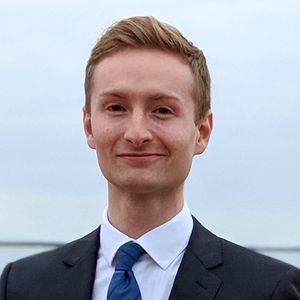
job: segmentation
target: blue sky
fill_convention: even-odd
[[[209,147],[204,155],[195,159],[193,168],[187,183],[185,197],[192,211],[204,225],[221,236],[246,245],[300,245],[300,209],[299,197],[300,191],[300,83],[300,4],[299,0],[209,1],[115,1],[65,1],[2,1],[0,5],[0,102],[0,166],[0,239],[22,239],[68,241],[90,231],[101,222],[103,208],[106,202],[106,184],[99,172],[95,154],[86,145],[81,122],[81,108],[84,102],[83,83],[85,66],[90,50],[96,39],[107,26],[120,18],[135,15],[152,15],[177,27],[205,53],[212,77],[213,110],[215,117],[215,126]]]

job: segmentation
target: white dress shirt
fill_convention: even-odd
[[[183,209],[169,221],[150,231],[134,241],[144,248],[146,252],[135,264],[132,269],[139,286],[141,294],[143,300],[165,300],[169,297],[174,281],[176,275],[192,232],[193,222],[189,209],[185,202]],[[107,299],[107,292],[110,281],[114,272],[115,264],[114,258],[117,251],[120,246],[129,241],[134,240],[122,233],[110,224],[107,217],[107,207],[103,214],[103,221],[100,232],[100,247],[98,255],[92,300],[103,300]]]

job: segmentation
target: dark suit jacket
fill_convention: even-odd
[[[256,253],[215,236],[207,230],[194,219],[194,226],[191,238],[178,271],[169,300],[207,300],[212,299],[221,300],[261,300],[265,299],[280,300],[289,300],[300,299],[300,271],[292,266]],[[0,300],[91,300],[99,245],[99,228],[88,235],[55,250],[20,260],[7,266],[2,274],[0,286]]]

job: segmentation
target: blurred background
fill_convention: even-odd
[[[185,191],[185,196],[192,212],[208,229],[225,238],[245,246],[249,246],[288,262],[300,266],[300,103],[300,0],[253,0],[249,1],[231,0],[226,1],[216,0],[165,1],[155,0],[133,1],[33,0],[0,0],[0,226],[0,272],[8,262],[27,255],[55,247],[90,232],[101,223],[103,209],[106,204],[106,183],[98,169],[95,153],[87,147],[82,127],[83,85],[85,64],[96,39],[108,25],[121,18],[136,15],[152,15],[177,27],[205,53],[212,77],[212,99],[215,123],[210,144],[205,154],[196,158]]]

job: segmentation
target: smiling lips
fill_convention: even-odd
[[[150,162],[152,161],[166,156],[165,154],[155,153],[121,153],[116,156],[125,159],[129,161],[136,162]]]

